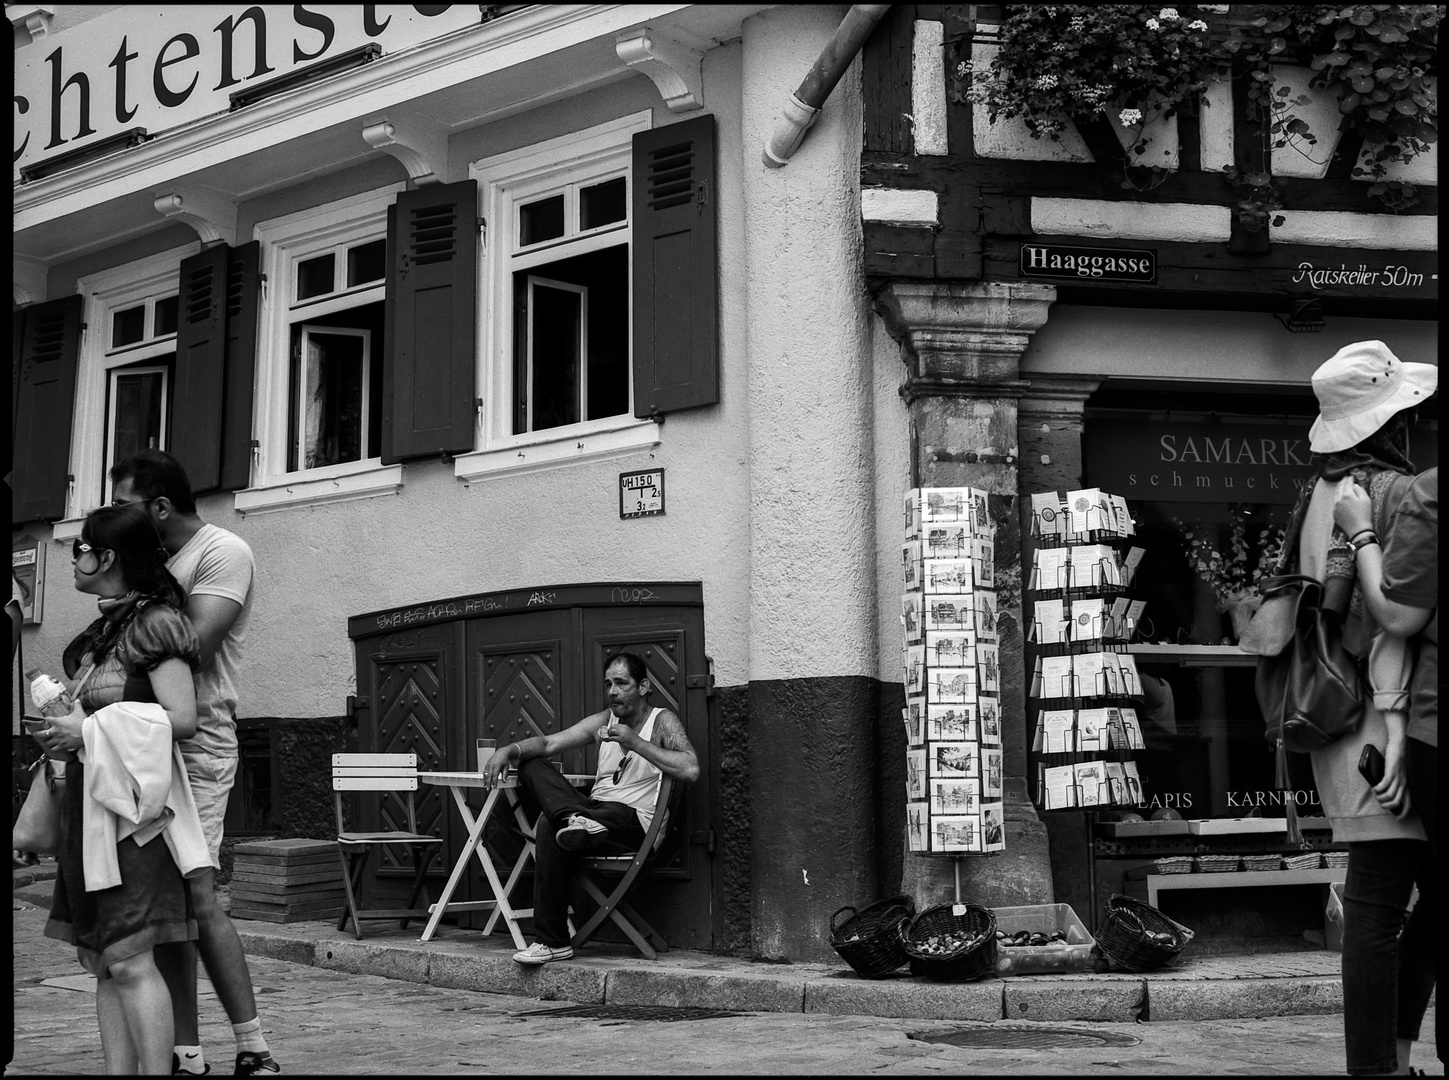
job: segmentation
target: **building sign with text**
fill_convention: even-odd
[[[1083,441],[1088,483],[1131,499],[1198,502],[1294,503],[1301,482],[1316,471],[1310,459],[1307,419],[1283,419],[1271,423],[1180,423],[1101,420],[1087,425]]]
[[[23,167],[139,127],[151,135],[230,109],[230,95],[374,42],[386,56],[481,22],[479,5],[279,5],[205,5],[128,5],[24,45],[14,52],[14,172],[17,180]]]
[[[1022,276],[1053,279],[1127,282],[1150,284],[1156,280],[1156,251],[1149,249],[1128,249],[1048,244],[1022,243],[1020,251],[1019,270]]]

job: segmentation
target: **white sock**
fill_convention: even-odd
[[[260,1054],[268,1054],[268,1047],[261,1033],[260,1021],[259,1016],[245,1023],[231,1025],[235,1035],[238,1053],[253,1052]]]
[[[174,1050],[182,1069],[190,1073],[201,1074],[205,1072],[205,1065],[201,1045],[187,1046],[176,1045]]]

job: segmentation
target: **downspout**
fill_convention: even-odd
[[[817,118],[825,101],[876,25],[892,5],[853,5],[795,93],[787,99],[779,123],[763,149],[762,160],[767,168],[780,168],[786,165]]]

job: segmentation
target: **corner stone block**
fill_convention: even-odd
[[[804,1006],[804,982],[801,978],[781,977],[748,977],[721,975],[704,976],[660,970],[624,969],[608,973],[605,1000],[608,1005],[668,1006],[746,1011],[800,1013]]]
[[[1133,1022],[1143,1015],[1146,1005],[1146,987],[1143,981],[1133,980],[1114,983],[1087,981],[1074,982],[1035,979],[1030,982],[1007,980],[1004,995],[1004,1015],[1006,1020],[1049,1021],[1086,1020],[1120,1022]]]
[[[421,983],[428,982],[429,955],[413,950],[355,940],[347,942],[335,942],[319,943],[314,949],[316,966],[356,974],[377,976]]]
[[[1003,982],[996,979],[964,984],[936,983],[914,977],[900,976],[871,980],[855,977],[843,977],[808,981],[805,987],[805,1012],[929,1019],[995,1022],[1003,1018]]]
[[[316,944],[309,940],[280,937],[262,933],[248,933],[245,928],[238,926],[238,935],[245,953],[250,956],[262,956],[283,961],[311,966],[316,966]]]
[[[1339,1013],[1343,1011],[1342,982],[1337,976],[1289,979],[1211,980],[1175,982],[1150,980],[1147,991],[1147,1019],[1154,1021],[1231,1019],[1253,1017]]]

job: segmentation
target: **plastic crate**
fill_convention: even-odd
[[[1067,945],[998,947],[995,973],[998,977],[1093,970],[1092,951],[1096,942],[1069,903],[992,908],[998,930],[1010,935],[1023,930],[1045,933],[1061,930],[1067,934]]]

